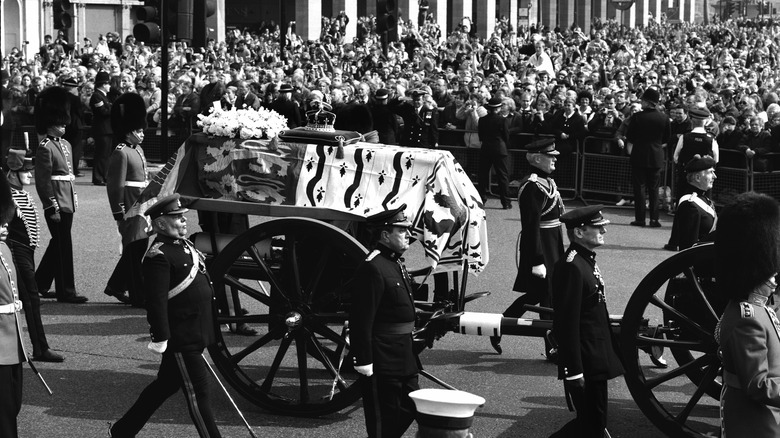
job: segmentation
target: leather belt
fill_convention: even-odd
[[[723,369],[723,383],[733,388],[738,389],[742,389],[742,386],[737,375]]]
[[[395,323],[390,323],[378,322],[374,324],[373,332],[374,334],[397,335],[406,335],[411,334],[414,329],[414,323],[412,320],[411,322]]]
[[[20,312],[22,309],[22,302],[18,300],[15,300],[14,303],[5,304],[0,306],[0,314],[12,314]]]
[[[562,225],[559,219],[554,219],[552,220],[540,221],[540,228],[556,228],[561,226]]]
[[[75,181],[75,177],[72,173],[68,175],[52,175],[51,178],[52,181]]]
[[[146,181],[125,181],[125,186],[127,187],[131,187],[144,188],[148,185]]]

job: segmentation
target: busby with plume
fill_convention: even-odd
[[[62,87],[54,86],[40,92],[35,102],[34,112],[36,131],[40,134],[46,134],[49,127],[59,125],[69,125],[71,120],[70,115],[71,110],[70,99],[70,93]]]
[[[736,300],[743,300],[758,286],[780,271],[780,204],[770,196],[753,192],[747,192],[739,195],[719,212],[715,240],[716,266],[716,282],[723,296]]]
[[[136,93],[129,92],[121,95],[113,104],[111,110],[111,125],[115,138],[119,141],[123,141],[128,133],[138,129],[147,129],[146,110],[146,105],[142,97]]]

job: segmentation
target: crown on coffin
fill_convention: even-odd
[[[307,111],[306,115],[307,123],[305,127],[307,130],[331,132],[336,130],[334,127],[336,115],[329,111],[333,108],[328,103],[318,100],[313,100],[311,103],[312,110]]]

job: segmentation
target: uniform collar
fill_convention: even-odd
[[[389,259],[393,261],[397,261],[401,259],[401,255],[395,252],[380,242],[377,245],[375,249],[379,251],[382,255]]]
[[[55,137],[48,135],[46,137],[47,139],[59,142],[61,141],[61,137]]]
[[[581,255],[585,258],[591,261],[595,261],[595,259],[596,253],[575,242],[576,243],[571,243],[571,248],[575,250],[576,250],[577,254]]]
[[[177,245],[181,245],[182,244],[184,239],[174,238],[166,235],[158,234],[157,233],[156,240],[165,243]]]

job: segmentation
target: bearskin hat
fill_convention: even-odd
[[[0,224],[7,224],[11,222],[16,213],[16,206],[13,200],[9,183],[5,172],[0,172]]]
[[[138,129],[147,129],[146,110],[146,105],[144,100],[139,94],[130,92],[122,94],[113,104],[111,110],[111,126],[116,139],[123,140],[128,132]]]
[[[63,88],[58,86],[53,86],[40,92],[36,100],[34,110],[36,131],[40,134],[46,134],[49,127],[57,125],[69,125],[71,121],[70,114],[71,110],[70,99],[71,94]]]
[[[716,281],[723,295],[735,300],[742,300],[758,286],[780,271],[780,204],[770,196],[753,192],[748,192],[736,196],[734,200],[723,208],[718,216],[715,243]]]

